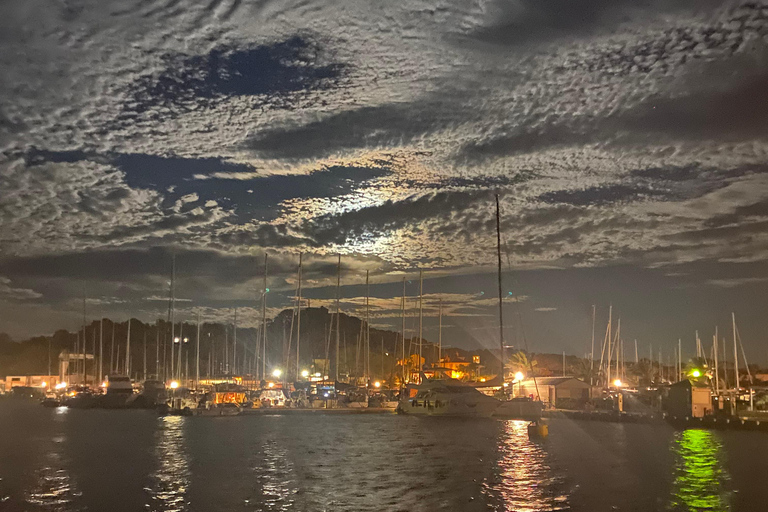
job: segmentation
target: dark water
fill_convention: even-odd
[[[768,436],[759,433],[692,430],[680,432],[658,426],[560,421],[552,421],[549,440],[542,443],[529,442],[524,422],[487,420],[464,421],[384,415],[307,415],[207,418],[157,417],[152,412],[50,409],[5,401],[0,403],[0,510],[123,511],[198,511],[265,510],[319,511],[550,510],[601,511],[707,510],[768,511]]]

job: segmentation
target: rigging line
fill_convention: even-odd
[[[514,300],[515,308],[522,337],[525,347],[526,353],[530,354],[527,337],[525,335],[525,331],[516,290],[517,289],[514,285],[512,295]],[[507,267],[508,271],[512,276],[513,284],[517,282],[511,267],[511,262],[506,242],[505,240],[503,245],[504,251],[507,261]],[[528,359],[531,372],[531,378],[533,379],[537,397],[540,397],[540,394],[534,371],[532,359]],[[514,335],[514,329],[513,331],[513,337]],[[502,381],[503,379],[503,373],[502,375]]]

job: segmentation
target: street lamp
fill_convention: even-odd
[[[616,388],[618,388],[622,387],[622,381],[619,379],[615,379],[613,383]]]
[[[519,371],[515,374],[515,379],[516,381],[520,381],[524,380],[525,376],[524,376],[523,372]]]
[[[301,372],[301,376],[304,378],[308,378],[309,376],[309,372],[308,370],[304,370]]]
[[[275,378],[279,378],[281,376],[282,372],[280,369],[275,369],[272,373],[272,374]]]
[[[178,344],[180,342],[180,338],[178,337],[174,337],[174,338],[173,342]]]
[[[377,381],[374,382],[374,387],[376,388],[380,388],[381,386],[381,382]]]
[[[170,384],[171,389],[177,389],[179,385],[178,382],[174,380]]]

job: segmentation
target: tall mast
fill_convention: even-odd
[[[266,355],[267,351],[266,349],[267,335],[266,312],[267,294],[268,290],[267,285],[268,259],[267,253],[265,253],[264,260],[264,279],[263,286],[264,290],[262,304],[262,334],[261,338],[262,360],[262,370],[261,368],[262,379],[266,379]],[[258,373],[258,367],[257,369],[257,375]]]
[[[638,348],[637,339],[634,339],[635,357],[635,362],[636,364],[639,363],[639,357]]]
[[[300,251],[299,257],[298,280],[297,314],[297,334],[296,357],[296,379],[299,380],[300,376],[300,344],[301,308],[302,264],[302,254]]]
[[[619,317],[618,321],[617,330],[614,345],[615,343],[616,361],[616,375],[617,379],[621,379],[620,366],[619,367],[620,361],[620,356],[621,344],[620,346],[621,335],[620,331],[621,327],[621,320]]]
[[[116,322],[112,321],[112,337],[111,342],[110,365],[110,374],[111,374],[115,373],[114,366],[114,362],[115,340],[115,323]]]
[[[160,365],[160,331],[159,327],[160,325],[160,321],[159,318],[156,322],[156,354],[154,378],[158,380],[160,379],[160,369],[159,371]]]
[[[407,368],[405,350],[405,317],[406,295],[406,279],[407,278],[403,277],[403,291],[401,303],[401,320],[402,324],[401,329],[402,357],[403,355],[403,384],[405,383],[407,376]]]
[[[144,329],[143,340],[143,380],[146,381],[147,379],[147,334],[146,329]]]
[[[237,370],[237,308],[234,308],[234,313],[233,336],[233,353],[232,372],[234,376],[238,373]]]
[[[420,268],[419,279],[419,345],[419,359],[418,363],[419,367],[419,375],[422,369],[423,345],[423,278],[423,272]]]
[[[86,360],[85,355],[85,348],[88,343],[88,338],[85,333],[85,304],[87,296],[85,292],[85,283],[83,283],[83,382],[83,387],[87,384],[86,380],[88,376],[85,369],[85,364]]]
[[[594,354],[595,332],[595,328],[596,308],[594,304],[592,307],[592,322],[591,345],[590,368],[590,385],[592,385],[594,364]]]
[[[129,316],[127,334],[126,352],[126,356],[125,365],[126,373],[130,378],[130,353],[131,323],[131,319]]]
[[[171,333],[170,344],[171,348],[170,358],[171,362],[170,372],[172,380],[174,377],[174,367],[175,333],[175,280],[176,268],[175,261],[175,252],[172,256],[172,272],[170,290],[171,300],[170,311]]]
[[[736,332],[735,313],[732,312],[733,337],[734,345],[734,363],[735,383],[735,387],[737,395],[740,387],[739,373],[738,364],[738,360],[737,337]]]
[[[197,320],[197,325],[196,348],[196,370],[195,387],[199,389],[200,381],[200,344],[201,322],[201,317],[200,312],[198,309]]]
[[[369,271],[366,269],[366,323],[366,332],[365,337],[366,343],[364,349],[364,372],[366,383],[370,378],[370,322],[369,324],[370,316],[370,306],[369,299],[370,295],[369,288]]]
[[[496,208],[496,223],[497,245],[497,257],[498,269],[497,267],[499,310],[499,331],[500,353],[500,376],[504,382],[504,370],[505,366],[504,349],[503,320],[503,307],[502,284],[502,267],[501,248],[500,225],[500,216],[499,195],[495,194]]]
[[[99,353],[99,377],[100,381],[104,379],[103,370],[103,320],[104,322],[103,315],[100,324],[100,330]],[[50,361],[49,366],[50,368]],[[50,360],[50,355],[49,358]],[[50,374],[50,369],[49,372]]]
[[[336,331],[335,335],[336,341],[335,360],[335,380],[338,384],[339,380],[340,348],[340,271],[341,257],[339,253],[338,257],[337,270],[336,304]]]
[[[715,375],[715,379],[716,393],[719,397],[720,392],[719,379],[718,351],[717,334],[717,328],[713,338],[713,351],[714,355]]]
[[[442,298],[439,301],[439,318],[438,341],[438,363],[441,359],[442,347]]]
[[[607,371],[606,386],[610,388],[611,382],[611,363],[612,341],[612,305],[610,305],[609,308],[608,336],[608,342],[607,355],[608,359],[607,364]],[[652,356],[651,359],[652,362]]]

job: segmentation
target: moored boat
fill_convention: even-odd
[[[449,378],[428,379],[422,374],[422,384],[408,384],[401,394],[401,398],[397,409],[399,413],[426,416],[488,417],[489,417],[497,410],[501,402],[480,392],[473,387],[455,379]]]

